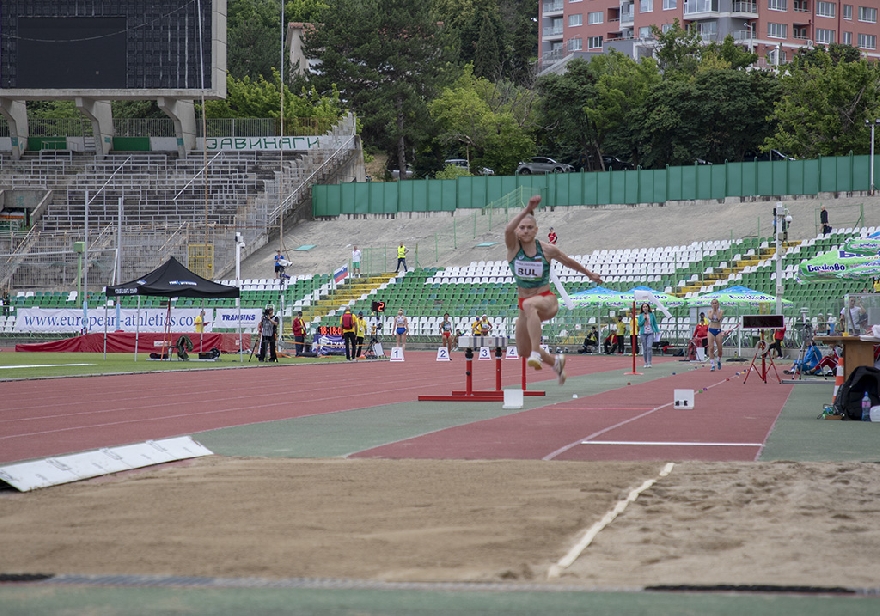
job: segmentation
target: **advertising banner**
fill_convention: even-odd
[[[62,309],[18,308],[15,326],[13,331],[19,333],[78,333],[82,331],[103,332],[106,326],[108,332],[120,330],[134,333],[138,328],[141,332],[161,332],[165,330],[168,314],[166,308],[157,308],[141,309],[139,314],[137,309],[121,309],[118,323],[116,309],[100,307],[88,309],[88,324],[84,322],[83,310]],[[199,315],[200,309],[185,308],[187,309],[172,309],[170,328],[172,332],[195,332],[195,318]],[[206,310],[207,331],[211,331],[214,326],[213,310]]]

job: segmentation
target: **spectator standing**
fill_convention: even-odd
[[[848,303],[841,311],[838,321],[841,332],[848,332],[852,335],[860,335],[868,320],[867,313],[855,297],[849,296]]]
[[[278,321],[274,314],[274,309],[271,305],[264,309],[260,325],[260,333],[261,337],[260,350],[258,356],[258,360],[262,362],[264,361],[277,362],[276,349],[276,342]]]
[[[440,332],[443,346],[446,348],[450,358],[453,351],[455,335],[454,337],[453,325],[449,314],[445,313],[442,321],[440,325]]]
[[[494,326],[488,321],[488,314],[483,314],[481,318],[476,320],[472,325],[472,331],[473,335],[489,335]]]
[[[655,334],[659,332],[659,328],[654,314],[649,303],[642,303],[638,318],[638,326],[644,360],[644,368],[652,368],[652,355],[654,339]]]
[[[361,357],[366,334],[367,329],[367,325],[362,311],[359,311],[356,320],[356,343],[355,362]]]
[[[346,360],[350,361],[355,359],[354,354],[356,350],[356,333],[357,327],[356,318],[349,307],[346,307],[340,319],[340,326],[342,331]]]
[[[621,354],[623,354],[625,350],[625,346],[626,324],[622,315],[619,315],[616,325],[615,351]]]
[[[2,306],[2,312],[3,316],[8,316],[9,314],[10,299],[8,289],[4,289],[2,295],[0,298],[0,306]]]
[[[399,309],[396,317],[395,318],[394,324],[397,346],[401,348],[405,348],[406,339],[408,331],[408,320],[404,313],[403,309]]]
[[[549,227],[548,239],[549,243],[553,245],[556,245],[557,241],[557,235],[553,227]]]
[[[831,233],[832,229],[829,223],[829,218],[828,213],[825,206],[821,206],[820,217],[821,231],[823,235],[827,235]]]
[[[352,275],[359,278],[361,274],[361,251],[355,244],[352,251]]]
[[[767,351],[763,355],[771,354],[771,359],[774,357],[770,352],[776,350],[776,358],[781,358],[783,353],[782,349],[782,345],[787,327],[783,326],[784,327],[774,330],[773,339],[773,343],[768,346]]]
[[[396,272],[399,272],[400,267],[402,264],[405,272],[408,272],[406,261],[406,257],[408,250],[402,242],[397,250],[397,263]]]
[[[284,270],[284,266],[282,265],[282,261],[286,261],[283,255],[281,250],[277,250],[274,259],[274,271],[276,279],[280,278]]]
[[[302,311],[298,311],[297,315],[292,322],[292,328],[295,344],[295,356],[301,356],[305,350],[305,336],[306,328]]]
[[[836,330],[836,317],[831,313],[827,313],[827,335],[834,335]]]
[[[195,327],[195,332],[199,334],[204,333],[206,322],[206,314],[204,309],[201,309],[199,315],[195,319],[194,323]]]

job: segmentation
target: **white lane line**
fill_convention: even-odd
[[[49,367],[57,367],[80,366],[93,366],[96,364],[82,363],[72,363],[70,364],[34,364],[12,365],[0,366],[0,369],[21,369],[26,368]]]
[[[660,472],[657,478],[645,481],[642,485],[631,491],[626,499],[617,502],[614,508],[605,514],[602,519],[594,524],[563,558],[549,568],[547,578],[558,578],[562,571],[572,565],[598,534],[602,530],[624,511],[630,502],[634,502],[641,493],[653,486],[657,479],[669,475],[674,467],[674,463],[667,463]]]
[[[581,442],[582,445],[606,445],[629,446],[724,446],[747,447],[761,447],[763,443],[740,443],[718,442],[652,442],[630,441],[590,441],[586,440]]]
[[[602,429],[578,440],[566,445],[542,458],[545,461],[551,460],[559,455],[580,444],[584,441],[590,440],[619,427],[647,416],[659,410],[672,406],[674,402],[669,402],[640,414]]]

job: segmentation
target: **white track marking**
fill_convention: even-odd
[[[718,442],[652,442],[630,441],[590,441],[586,440],[581,442],[582,445],[606,445],[629,446],[724,446],[747,447],[762,447],[763,443],[740,443]]]
[[[657,479],[669,475],[674,467],[674,463],[667,463],[661,471],[657,478],[645,481],[642,485],[631,491],[626,499],[617,502],[614,508],[605,514],[602,519],[594,524],[563,558],[549,568],[547,578],[558,578],[562,571],[574,563],[597,535],[621,513],[625,510],[630,502],[634,502],[641,493],[653,486]]]

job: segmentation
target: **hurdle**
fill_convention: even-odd
[[[498,402],[504,400],[504,391],[501,386],[501,378],[503,351],[507,345],[507,337],[499,336],[460,336],[458,340],[459,348],[463,348],[465,352],[465,390],[452,390],[451,395],[418,395],[418,401],[460,401],[483,402]],[[473,367],[474,349],[479,349],[485,347],[494,348],[495,368],[495,390],[473,390]],[[524,396],[544,396],[545,392],[541,390],[526,390],[526,367],[525,358],[521,358],[522,368],[522,378],[521,385]]]

